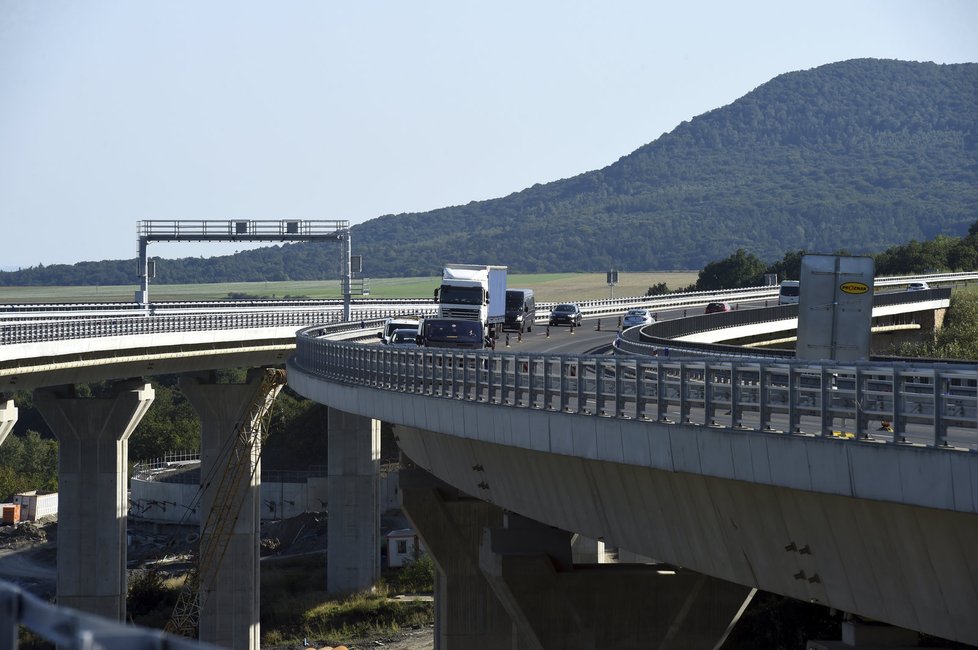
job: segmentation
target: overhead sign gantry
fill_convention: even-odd
[[[233,219],[229,220],[142,220],[137,222],[137,229],[139,245],[139,275],[142,284],[135,296],[136,302],[145,305],[149,303],[149,281],[153,274],[147,250],[149,242],[271,242],[314,241],[340,241],[343,246],[339,270],[344,300],[344,318],[349,321],[351,293],[351,246],[349,222],[344,220],[252,220]]]

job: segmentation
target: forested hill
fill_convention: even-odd
[[[940,234],[963,235],[978,218],[978,63],[943,65],[862,58],[780,75],[729,105],[697,117],[603,169],[529,188],[505,197],[422,213],[386,215],[353,227],[353,250],[364,257],[364,274],[369,277],[432,275],[447,261],[504,264],[518,272],[697,269],[740,248],[770,262],[791,251],[870,253],[912,240],[926,240]],[[157,283],[246,280],[315,279],[336,276],[337,247],[294,243],[207,260],[172,260],[160,265]],[[124,284],[133,281],[134,261],[30,269],[0,275],[0,284]]]

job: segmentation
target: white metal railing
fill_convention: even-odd
[[[11,583],[0,581],[0,641],[0,650],[15,650],[18,646],[18,633],[20,626],[24,626],[45,640],[67,650],[220,650],[215,645],[164,633],[163,631],[128,625],[65,607],[49,604]]]
[[[503,407],[531,409],[654,422],[695,424],[769,433],[777,432],[978,451],[978,367],[972,364],[846,363],[748,359],[721,359],[570,355],[398,348],[331,341],[327,327],[299,332],[293,364],[303,371],[330,381],[391,391],[493,404]],[[891,430],[879,429],[884,420]]]
[[[165,334],[183,332],[285,327],[299,328],[318,323],[338,322],[343,318],[342,308],[311,309],[237,310],[229,307],[221,310],[173,315],[166,314],[135,318],[118,316],[32,321],[0,322],[0,358],[4,357],[1,346],[26,343],[148,334]],[[351,326],[405,313],[406,306],[357,309],[351,311]],[[419,306],[410,308],[413,313],[424,312]],[[433,313],[434,307],[428,304],[426,313]]]

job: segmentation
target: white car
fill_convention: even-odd
[[[395,346],[412,347],[416,347],[417,345],[416,341],[418,333],[418,328],[400,328],[394,330],[390,338],[389,345]]]
[[[647,309],[630,309],[624,316],[622,322],[622,326],[626,328],[654,323],[657,322],[651,311]]]
[[[915,291],[926,290],[930,289],[928,282],[918,281],[908,283],[907,287],[907,291]]]

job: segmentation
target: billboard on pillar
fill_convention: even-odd
[[[828,359],[842,361],[854,361],[868,358],[870,354],[871,328],[874,288],[874,263],[872,258],[831,255],[803,255],[801,263],[796,357],[802,359]]]

